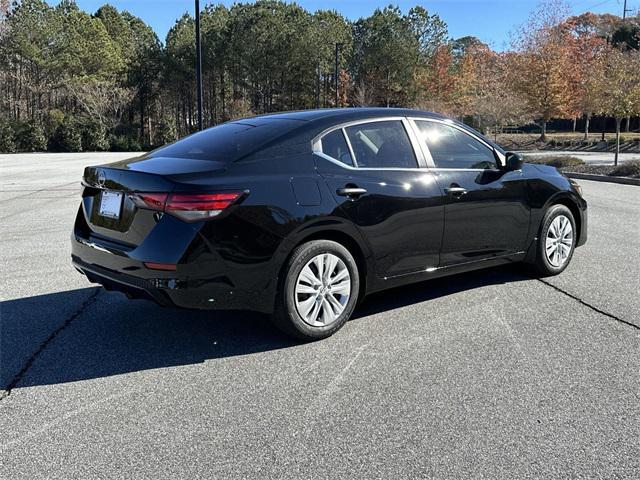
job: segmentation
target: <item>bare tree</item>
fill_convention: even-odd
[[[354,88],[352,100],[355,106],[364,107],[372,105],[374,101],[373,98],[372,93],[363,79],[358,82]]]

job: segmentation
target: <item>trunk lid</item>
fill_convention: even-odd
[[[84,233],[86,237],[104,241],[118,243],[124,249],[133,248],[141,243],[158,222],[159,217],[156,211],[139,207],[135,200],[138,193],[170,193],[178,190],[189,189],[188,185],[180,184],[181,178],[186,180],[194,175],[206,175],[209,171],[213,177],[226,170],[226,163],[207,160],[161,157],[151,157],[143,156],[106,165],[92,166],[85,168],[83,179],[82,207],[84,212],[85,226]]]

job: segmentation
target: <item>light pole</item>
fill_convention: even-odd
[[[203,93],[202,84],[202,77],[201,68],[202,70],[201,51],[200,26],[200,15],[199,0],[195,0],[195,15],[196,57],[196,72],[197,104],[198,126],[198,130],[202,130],[203,126],[203,118],[202,97]]]

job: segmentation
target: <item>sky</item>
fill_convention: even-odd
[[[516,26],[525,22],[530,12],[536,8],[540,0],[381,0],[297,0],[299,5],[312,12],[319,9],[335,9],[350,20],[369,15],[378,7],[382,8],[390,4],[398,5],[404,13],[414,5],[421,5],[431,13],[437,13],[447,24],[450,36],[456,38],[470,35],[475,36],[497,50],[503,50],[508,47],[509,33]],[[81,9],[93,14],[103,3],[109,3],[120,10],[126,10],[142,19],[153,28],[163,43],[168,31],[185,11],[193,14],[194,0],[76,0]],[[624,0],[568,0],[574,14],[587,12],[622,14]],[[640,0],[627,0],[627,8],[631,8],[634,12],[640,9]],[[210,3],[232,5],[234,1],[214,1],[200,0],[201,8]],[[49,0],[49,4],[58,4],[56,0]]]

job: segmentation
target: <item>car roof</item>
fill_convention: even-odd
[[[443,119],[448,118],[436,113],[404,108],[365,107],[357,108],[350,108],[315,109],[265,114],[236,121],[250,123],[252,119],[269,120],[267,119],[280,120],[295,120],[305,122],[311,122],[323,120],[322,124],[329,120],[339,123],[374,117],[418,116],[422,117]]]
[[[311,152],[311,140],[324,131],[337,125],[348,123],[388,117],[418,117],[452,121],[466,130],[472,130],[465,125],[440,114],[413,109],[403,108],[365,107],[355,108],[320,109],[293,111],[266,114],[235,120],[229,123],[238,123],[258,127],[272,122],[281,124],[280,134],[256,148],[249,154],[241,158],[251,158],[260,151],[264,154],[265,149],[274,149],[272,154],[281,154],[297,152]],[[475,135],[479,135],[490,145],[494,144],[474,130]]]
[[[235,120],[233,122],[247,125],[258,126],[273,122],[281,123],[283,135],[274,137],[273,142],[269,142],[263,146],[278,144],[281,148],[287,145],[308,143],[310,149],[310,141],[321,132],[336,125],[350,122],[377,118],[410,116],[415,117],[442,119],[448,118],[439,114],[404,108],[363,107],[358,108],[315,109],[311,110],[292,111],[266,114]]]

